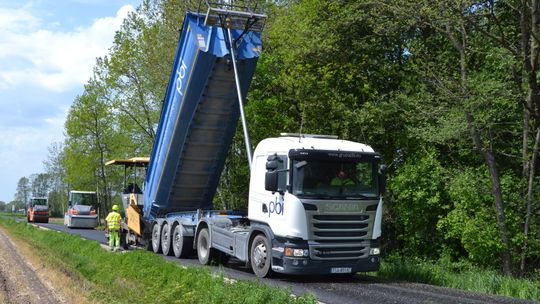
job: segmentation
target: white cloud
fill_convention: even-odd
[[[8,30],[14,31],[27,30],[35,27],[39,25],[39,20],[28,11],[28,6],[24,6],[26,7],[16,9],[6,8],[0,8],[0,31]]]
[[[43,23],[24,8],[18,9],[0,9],[0,90],[31,83],[54,92],[62,92],[74,87],[80,86],[86,82],[92,74],[92,70],[96,58],[104,56],[113,42],[115,31],[119,29],[123,20],[134,8],[130,5],[126,5],[118,10],[116,16],[97,19],[89,28],[78,28],[71,32],[56,31],[38,28]]]

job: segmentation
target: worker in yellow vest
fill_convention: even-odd
[[[118,212],[119,208],[116,204],[112,206],[112,210],[105,219],[107,223],[107,227],[109,238],[109,245],[112,251],[116,251],[120,249],[120,224],[123,217]]]

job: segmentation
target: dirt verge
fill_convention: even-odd
[[[0,303],[12,304],[19,303],[29,304],[38,303],[48,304],[59,303],[89,303],[88,299],[76,289],[85,288],[79,284],[74,286],[73,278],[71,278],[60,270],[47,267],[39,258],[39,253],[32,249],[30,245],[24,242],[9,238],[5,230],[0,229]]]

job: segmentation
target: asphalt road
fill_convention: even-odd
[[[321,303],[338,303],[342,304],[353,303],[377,304],[422,303],[448,303],[479,304],[484,303],[488,304],[497,303],[540,303],[540,302],[528,301],[511,298],[494,296],[428,285],[387,280],[364,275],[330,276],[288,276],[278,275],[269,279],[259,279],[247,268],[237,260],[233,259],[224,267],[210,267],[216,272],[221,271],[231,279],[258,280],[268,285],[281,287],[290,289],[293,294],[300,295],[307,293],[314,294]],[[63,225],[53,224],[36,224],[51,229],[79,235],[83,238],[106,244],[106,239],[103,231],[88,229],[69,229]],[[183,265],[200,265],[194,255],[191,259],[178,259],[174,257],[163,257],[168,260],[177,262]]]

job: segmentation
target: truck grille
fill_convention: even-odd
[[[313,242],[310,243],[311,259],[322,260],[356,259],[368,257],[369,252],[369,244],[370,230],[372,220],[370,215],[362,214],[343,214],[323,215],[315,214],[311,216],[311,231]]]

